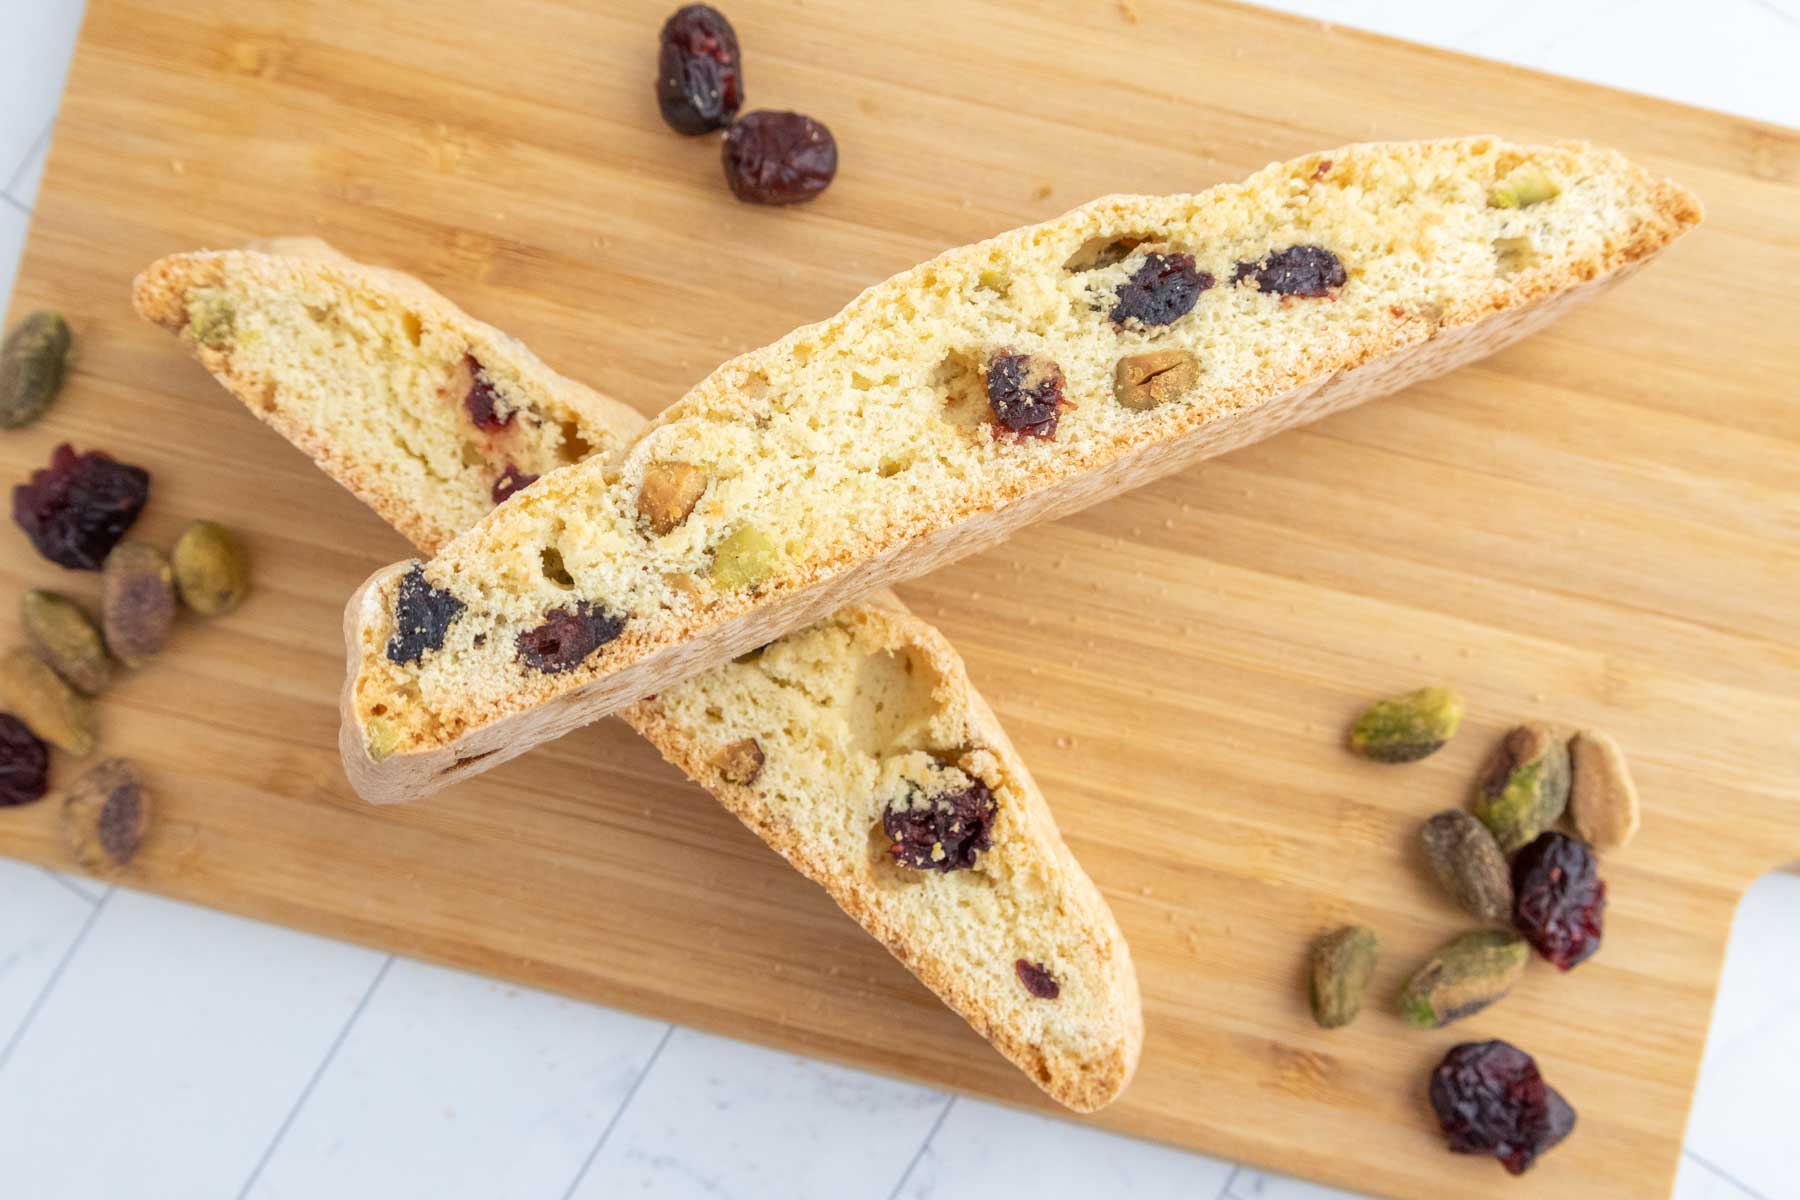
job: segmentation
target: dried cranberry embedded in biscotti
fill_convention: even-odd
[[[519,660],[533,669],[553,674],[566,672],[576,668],[598,649],[616,639],[625,627],[628,618],[595,607],[585,600],[570,607],[561,607],[548,612],[542,624],[517,636],[516,647]]]
[[[471,384],[463,400],[464,407],[476,427],[487,432],[496,432],[506,429],[511,423],[515,414],[510,410],[500,412],[500,397],[481,364],[472,357],[465,357],[465,364],[470,376]]]
[[[1184,254],[1152,254],[1147,256],[1136,272],[1117,289],[1111,319],[1118,324],[1133,322],[1149,327],[1167,326],[1193,310],[1201,293],[1214,285],[1213,275],[1198,270],[1192,256]]]
[[[662,117],[673,130],[693,136],[726,126],[736,114],[743,100],[742,68],[737,37],[727,18],[717,10],[706,4],[688,4],[674,12],[662,26],[656,92]]]
[[[386,658],[398,665],[407,665],[419,661],[425,653],[441,649],[450,627],[465,610],[465,604],[449,591],[434,587],[426,580],[421,566],[415,564],[402,580],[397,593],[394,609],[394,631],[386,646]]]
[[[1262,292],[1311,298],[1323,298],[1346,282],[1347,275],[1340,261],[1334,253],[1320,246],[1302,244],[1272,252],[1259,261],[1238,263],[1233,275],[1234,284],[1252,280]]]
[[[492,485],[491,496],[496,506],[539,479],[538,475],[520,471],[517,467],[509,463]]]
[[[791,112],[756,111],[745,115],[728,130],[723,143],[722,162],[727,181],[737,199],[750,203],[784,205],[810,201],[823,192],[833,180],[839,162],[836,143],[828,128],[810,117]]]
[[[1021,436],[1052,438],[1056,431],[1059,409],[1064,402],[1064,377],[1058,364],[1047,356],[1035,354],[1000,353],[990,360],[985,373],[985,387],[989,406],[999,427]]]
[[[965,786],[931,793],[915,786],[906,797],[889,803],[882,816],[883,829],[893,843],[890,852],[896,862],[911,868],[946,872],[973,867],[978,853],[991,847],[991,826],[997,811],[996,801],[988,787],[979,780],[972,780]]]
[[[1050,1000],[1057,999],[1060,993],[1060,987],[1052,974],[1040,963],[1034,963],[1019,958],[1015,963],[1016,974],[1027,991],[1036,998]]]

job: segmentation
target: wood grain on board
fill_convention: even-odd
[[[256,595],[229,618],[184,621],[166,653],[103,699],[103,745],[144,765],[163,815],[131,885],[1023,1105],[1037,1093],[826,900],[615,721],[594,726],[418,807],[373,809],[348,793],[335,753],[340,605],[358,581],[407,547],[129,312],[130,277],[161,253],[302,232],[415,272],[572,374],[652,413],[725,358],[833,311],[862,287],[931,254],[1109,192],[1191,190],[1345,140],[1487,132],[1528,139],[1585,137],[1620,147],[1699,191],[1709,222],[1650,269],[1550,331],[1477,366],[1236,454],[1017,539],[901,590],[953,637],[1053,801],[1068,840],[1114,904],[1141,971],[1149,1030],[1141,1076],[1103,1125],[1396,1197],[1658,1194],[1671,1182],[1733,908],[1754,875],[1800,856],[1800,340],[1800,134],[1243,8],[1201,3],[733,2],[752,104],[814,113],[838,134],[844,166],[824,199],[792,212],[736,205],[719,176],[716,140],[677,138],[657,120],[649,84],[664,0],[593,5],[571,0],[413,5],[352,0],[91,0],[11,311],[59,306],[77,329],[80,363],[51,416],[0,441],[5,478],[19,480],[63,439],[146,465],[156,481],[140,534],[163,543],[202,514],[242,530],[256,559]],[[1351,917],[1382,931],[1378,1001],[1463,921],[1414,863],[1417,821],[1462,799],[1478,761],[1507,724],[1530,715],[1603,725],[1630,751],[1648,810],[1640,840],[1605,864],[1612,897],[1605,950],[1567,977],[1538,962],[1508,1002],[1446,1032],[1411,1032],[1380,1003],[1347,1031],[1315,1030],[1298,986],[1306,942]],[[1580,1130],[1524,1181],[1442,1151],[1422,1098],[1425,1070],[1454,1041],[1494,1035],[1525,1045],[1581,1113]],[[1368,697],[1442,679],[1464,689],[1472,717],[1448,750],[1412,768],[1367,765],[1340,750],[1343,724]],[[50,804],[0,813],[0,852],[64,866]],[[98,581],[46,565],[13,530],[0,557],[7,591],[50,585],[91,600]]]

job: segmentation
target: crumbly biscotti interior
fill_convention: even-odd
[[[1088,1112],[1117,1096],[1134,1071],[1141,1039],[1141,1009],[1127,948],[1104,901],[1062,842],[1035,785],[966,680],[960,661],[939,633],[904,612],[861,604],[627,708],[622,715],[833,898],[1014,1063],[1061,1103]]]
[[[1066,849],[1042,797],[944,638],[886,594],[627,707],[620,715],[836,901],[1055,1100],[1088,1112],[1116,1098],[1134,1072],[1141,1044],[1142,1015],[1129,952],[1103,897]],[[209,304],[229,303],[233,326],[258,332],[227,361],[210,362],[225,384],[304,450],[318,436],[346,486],[410,536],[463,529],[491,507],[478,493],[484,476],[390,470],[411,445],[451,446],[471,440],[468,410],[439,381],[460,347],[467,356],[504,344],[513,412],[545,415],[596,432],[594,450],[612,452],[647,423],[633,411],[555,374],[506,336],[479,324],[408,276],[355,263],[322,243],[279,238],[252,255],[175,255],[147,271],[138,289],[153,305],[181,299],[177,328],[202,355],[211,348],[189,329]]]
[[[591,456],[614,454],[643,422],[635,412],[554,373],[514,339],[468,316],[412,277],[358,264],[311,239],[283,239],[263,249],[174,255],[150,266],[136,282],[135,299],[141,314],[179,334],[202,362],[255,412],[429,552],[545,473]]]
[[[1699,218],[1693,197],[1612,153],[1577,144],[1537,147],[1471,139],[1353,146],[1269,167],[1245,181],[1186,196],[1104,198],[1057,219],[950,252],[868,290],[836,316],[725,364],[663,415],[617,464],[590,462],[556,473],[489,516],[422,567],[384,582],[361,607],[354,689],[357,720],[385,714],[382,754],[442,748],[489,721],[526,711],[772,602],[961,522],[1370,361],[1603,276],[1651,255]]]

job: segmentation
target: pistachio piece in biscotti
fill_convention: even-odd
[[[1198,380],[1198,361],[1191,352],[1179,349],[1169,349],[1122,357],[1116,365],[1114,387],[1115,397],[1122,406],[1137,411],[1145,411],[1180,398],[1189,392]]]
[[[756,586],[768,578],[774,571],[778,555],[776,547],[770,538],[754,525],[742,525],[718,544],[714,551],[710,574],[713,584],[721,589],[730,590]]]
[[[711,763],[728,782],[746,786],[754,782],[761,772],[765,762],[765,755],[758,741],[751,736],[726,744],[712,756]]]
[[[636,500],[637,511],[653,534],[660,537],[684,524],[705,491],[708,482],[706,471],[696,466],[683,462],[654,462],[647,467]]]
[[[233,343],[235,336],[236,304],[228,293],[218,288],[199,288],[190,293],[186,302],[187,332],[200,344],[214,350],[228,350]]]

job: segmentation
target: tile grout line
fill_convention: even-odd
[[[897,1200],[905,1186],[930,1148],[935,1137],[945,1122],[958,1097],[953,1094],[947,1100],[889,1195],[888,1200]]]
[[[57,964],[52,973],[0,1053],[0,1071],[4,1070],[14,1052],[40,1013],[71,962],[84,943],[114,893],[110,888],[93,906],[82,927]]]
[[[43,874],[90,905],[98,905],[99,901],[76,884],[51,868],[41,868]]]
[[[1800,19],[1783,7],[1770,0],[1750,0],[1755,5],[1763,9],[1794,29],[1800,30]]]
[[[632,1083],[625,1096],[591,1148],[568,1187],[562,1195],[562,1200],[570,1200],[574,1195],[619,1123],[671,1039],[678,1026],[671,1023],[642,1069]]]
[[[46,146],[52,136],[57,119],[60,114],[60,103],[57,113],[53,114],[50,120],[39,134],[34,137],[22,159],[10,174],[0,191],[17,202],[12,195],[13,190],[23,177],[25,172],[40,149]]]
[[[1735,1187],[1752,1200],[1769,1200],[1762,1193],[1750,1187],[1729,1172],[1699,1154],[1684,1146],[1681,1153],[1712,1174]]]
[[[303,1088],[238,1194],[238,1200],[247,1197],[329,1067],[396,960],[391,953],[386,958],[348,1018],[338,1032],[318,1066]]]
[[[1244,1167],[1240,1164],[1233,1164],[1233,1168],[1214,1200],[1234,1200],[1235,1194],[1233,1189],[1238,1177],[1244,1172]]]
[[[32,215],[30,210],[8,193],[0,191],[0,201],[23,215],[28,217]]]

